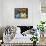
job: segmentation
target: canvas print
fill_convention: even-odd
[[[28,8],[15,8],[15,18],[28,18]]]

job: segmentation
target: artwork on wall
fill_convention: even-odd
[[[46,13],[46,0],[41,0],[41,13]]]
[[[28,18],[28,8],[15,8],[15,11],[14,12],[15,18],[20,18],[24,19]]]

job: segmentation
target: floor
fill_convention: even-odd
[[[46,45],[46,37],[41,37],[40,39],[40,43],[38,44],[42,45]]]

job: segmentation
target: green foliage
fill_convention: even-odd
[[[37,29],[39,30],[40,28],[40,31],[44,32],[44,26],[45,22],[41,21],[40,20],[40,25],[37,25]]]
[[[33,36],[31,40],[32,41],[34,42],[35,40],[37,43],[38,39],[37,36]]]

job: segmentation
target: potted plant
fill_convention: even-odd
[[[37,36],[33,36],[31,40],[32,42],[33,40],[33,46],[36,46],[36,44],[38,40]]]
[[[41,20],[39,25],[37,25],[37,29],[40,30],[40,31],[42,35],[43,38],[44,36],[44,29],[45,25],[44,27],[45,22],[42,21]]]

